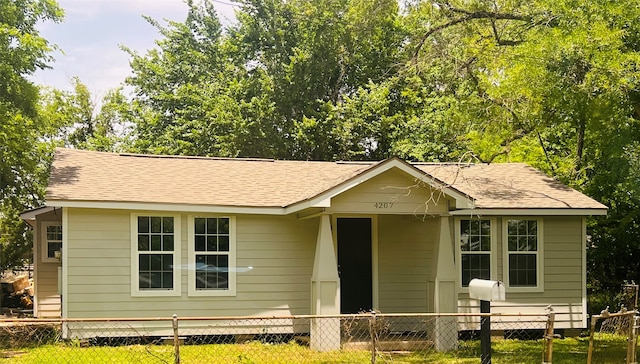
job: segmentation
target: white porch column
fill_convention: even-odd
[[[311,284],[311,315],[340,315],[340,287],[335,250],[332,235],[329,215],[323,214],[320,219]],[[340,350],[340,318],[318,318],[311,321],[310,345],[312,349],[320,351]]]
[[[434,295],[433,300],[435,313],[457,313],[456,273],[450,225],[450,216],[441,216],[440,221],[439,238],[437,246]],[[434,336],[435,346],[438,351],[448,351],[456,348],[458,335],[457,328],[457,321],[455,317],[441,317],[436,319]]]

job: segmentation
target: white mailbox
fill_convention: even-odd
[[[505,294],[504,285],[501,281],[497,281],[481,279],[473,278],[469,283],[468,289],[470,298],[475,299],[486,301],[505,301]]]

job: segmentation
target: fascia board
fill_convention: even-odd
[[[37,216],[50,212],[54,210],[54,207],[50,206],[45,206],[43,207],[42,207],[26,211],[20,214],[20,218],[26,221],[31,220],[35,220]]]
[[[286,210],[281,207],[262,207],[240,206],[199,205],[185,204],[140,203],[134,202],[119,202],[97,201],[79,201],[57,200],[51,200],[47,202],[47,206],[79,208],[92,208],[111,209],[134,210],[186,212],[209,213],[246,214],[283,215],[287,214]]]
[[[572,208],[524,208],[510,209],[506,208],[498,209],[480,209],[466,209],[451,211],[451,215],[458,216],[498,216],[502,215],[537,216],[599,216],[607,214],[607,209]]]

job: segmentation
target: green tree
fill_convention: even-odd
[[[57,131],[57,135],[52,136],[57,143],[65,146],[98,151],[120,151],[126,149],[130,143],[127,133],[128,101],[120,89],[109,90],[98,106],[94,100],[88,88],[76,77],[72,79],[73,91],[63,91],[55,89],[46,89],[41,96],[40,118],[48,120],[53,133]]]
[[[41,201],[43,189],[42,179],[46,174],[46,157],[48,150],[41,143],[42,131],[47,129],[45,122],[37,117],[38,88],[28,79],[35,71],[46,67],[46,63],[50,60],[51,45],[39,35],[36,24],[41,21],[61,21],[63,13],[54,0],[7,0],[0,2],[0,242],[2,249],[0,269],[10,268],[20,264],[23,253],[28,251],[25,241],[26,225],[19,220],[18,213],[25,208],[38,205]]]
[[[395,76],[377,84],[372,82],[332,107],[328,116],[329,122],[336,126],[332,133],[338,141],[337,145],[345,147],[337,154],[338,159],[352,160],[357,159],[379,160],[393,156],[415,161],[448,161],[455,157],[465,144],[458,139],[458,131],[454,129],[451,120],[456,118],[456,99],[442,94],[431,86],[428,75],[414,75]]]
[[[170,22],[167,28],[158,26],[164,38],[156,42],[159,47],[142,56],[131,52],[134,75],[127,82],[137,90],[132,105],[135,127],[136,148],[151,152],[235,156],[254,156],[305,159],[331,159],[336,157],[343,146],[337,144],[331,119],[327,116],[333,106],[372,81],[382,81],[395,65],[398,46],[402,38],[394,29],[398,28],[397,3],[393,0],[372,2],[364,1],[329,0],[317,2],[300,1],[294,2],[256,0],[245,2],[237,13],[238,23],[224,32],[221,27],[211,3],[190,4],[189,15],[184,23]]]
[[[235,78],[236,66],[226,60],[224,47],[221,37],[221,27],[212,4],[208,2],[197,5],[190,1],[188,16],[184,23],[170,22],[167,27],[163,27],[153,19],[146,19],[158,28],[163,37],[156,42],[157,48],[151,50],[144,56],[127,49],[132,58],[131,64],[134,75],[126,81],[136,89],[129,113],[134,126],[135,148],[141,151],[155,153],[233,156],[240,154],[241,140],[247,125],[241,114],[244,106],[237,101],[236,93],[241,92],[242,84]]]
[[[638,23],[640,8],[632,1],[579,2],[570,0],[538,1],[445,1],[421,2],[410,8],[408,19],[412,25],[414,50],[411,66],[420,71],[448,63],[439,87],[456,99],[457,129],[465,133],[460,136],[481,161],[526,161],[610,206],[609,216],[592,220],[590,227],[589,278],[593,285],[619,284],[624,279],[639,279],[636,260],[640,250],[637,211],[639,207],[637,197],[628,192],[637,190],[632,158],[639,135],[637,91],[640,87]]]
[[[276,157],[302,159],[332,159],[342,156],[342,148],[353,149],[356,155],[363,146],[357,143],[346,146],[339,144],[346,139],[334,134],[344,128],[336,123],[342,119],[327,117],[330,111],[371,82],[381,82],[398,68],[399,50],[404,38],[399,19],[397,2],[392,0],[378,1],[345,0],[299,1],[290,2],[267,0],[257,0],[245,3],[241,11],[237,13],[238,25],[230,30],[231,41],[240,52],[240,62],[254,66],[260,72],[250,74],[267,80],[269,94],[275,110],[271,123],[278,132],[282,144]],[[372,139],[363,134],[359,140]]]

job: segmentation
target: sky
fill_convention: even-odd
[[[65,19],[60,23],[46,22],[39,25],[40,34],[51,43],[56,45],[62,50],[53,52],[55,62],[50,63],[51,69],[36,72],[32,79],[36,84],[67,90],[72,90],[71,79],[77,76],[90,90],[95,98],[101,98],[108,90],[119,86],[130,73],[129,56],[119,48],[121,44],[142,54],[155,46],[154,41],[160,38],[157,29],[146,21],[142,16],[147,15],[165,25],[164,19],[181,22],[186,18],[188,8],[183,0],[56,0],[65,12]],[[223,24],[227,24],[233,21],[234,5],[227,1],[213,1]]]

